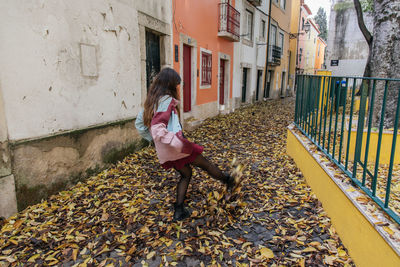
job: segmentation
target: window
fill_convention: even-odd
[[[251,41],[252,39],[253,41],[253,13],[250,11],[246,9],[246,13],[245,18],[246,19],[245,26],[245,38]]]
[[[265,40],[265,36],[266,28],[265,30],[266,25],[266,21],[265,20],[261,20],[260,34],[260,38],[264,40]]]
[[[271,34],[270,38],[271,38],[270,44],[272,45],[276,45],[276,37],[277,27],[275,25],[271,25],[271,30],[270,34]]]
[[[280,3],[280,7],[283,9],[287,8],[286,7],[286,0],[281,0]]]
[[[302,31],[304,29],[305,21],[303,16],[302,21]]]
[[[204,86],[211,85],[212,71],[212,56],[211,54],[206,52],[202,52],[201,55],[202,59],[202,64],[201,71],[202,69],[201,78],[201,85]]]
[[[303,49],[302,48],[298,49],[300,50],[299,53],[299,62],[301,62]]]
[[[279,33],[279,46],[281,49],[281,57],[283,57],[283,56],[284,50],[283,52],[284,46],[284,35],[283,33]]]
[[[318,47],[318,56],[320,56],[320,44]]]

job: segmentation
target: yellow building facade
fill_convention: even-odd
[[[289,85],[293,81],[288,82],[294,73],[290,71],[289,66],[291,60],[290,47],[290,39],[292,7],[292,0],[271,0],[271,18],[269,32],[269,45],[267,45],[268,62],[266,72],[266,78],[264,81],[264,87],[265,89],[264,98],[277,98],[286,96],[288,91]]]
[[[315,73],[316,52],[318,47],[319,41],[318,41],[320,32],[317,25],[314,21],[313,19],[308,19],[307,23],[311,24],[310,25],[310,29],[306,34],[305,42],[304,47],[304,55],[305,59],[304,72],[306,74],[315,74]]]

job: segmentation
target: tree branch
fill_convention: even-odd
[[[357,15],[358,24],[360,29],[366,40],[369,46],[371,47],[373,38],[371,34],[368,30],[365,24],[363,17],[363,13],[361,5],[359,0],[353,0]]]

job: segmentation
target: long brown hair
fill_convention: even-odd
[[[161,70],[159,74],[155,77],[148,91],[147,97],[144,106],[144,112],[143,116],[144,124],[149,127],[154,114],[154,110],[158,109],[158,103],[161,97],[168,95],[178,100],[177,86],[181,83],[181,79],[178,73],[174,69],[166,67]]]

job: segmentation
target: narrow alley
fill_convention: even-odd
[[[81,183],[11,217],[4,224],[0,234],[0,266],[34,265],[91,266],[183,266],[274,266],[283,265],[316,266],[321,265],[354,266],[324,210],[307,185],[302,175],[285,151],[287,126],[293,121],[294,105],[293,99],[262,102],[238,109],[232,113],[208,119],[197,129],[187,134],[188,138],[205,147],[204,155],[210,158],[222,168],[228,170],[230,161],[235,157],[245,164],[243,188],[238,196],[229,203],[219,200],[222,196],[223,186],[203,173],[195,170],[187,196],[186,202],[192,213],[190,219],[173,224],[172,219],[176,180],[179,175],[174,171],[164,171],[159,165],[153,148],[149,147],[129,156],[116,165]]]

